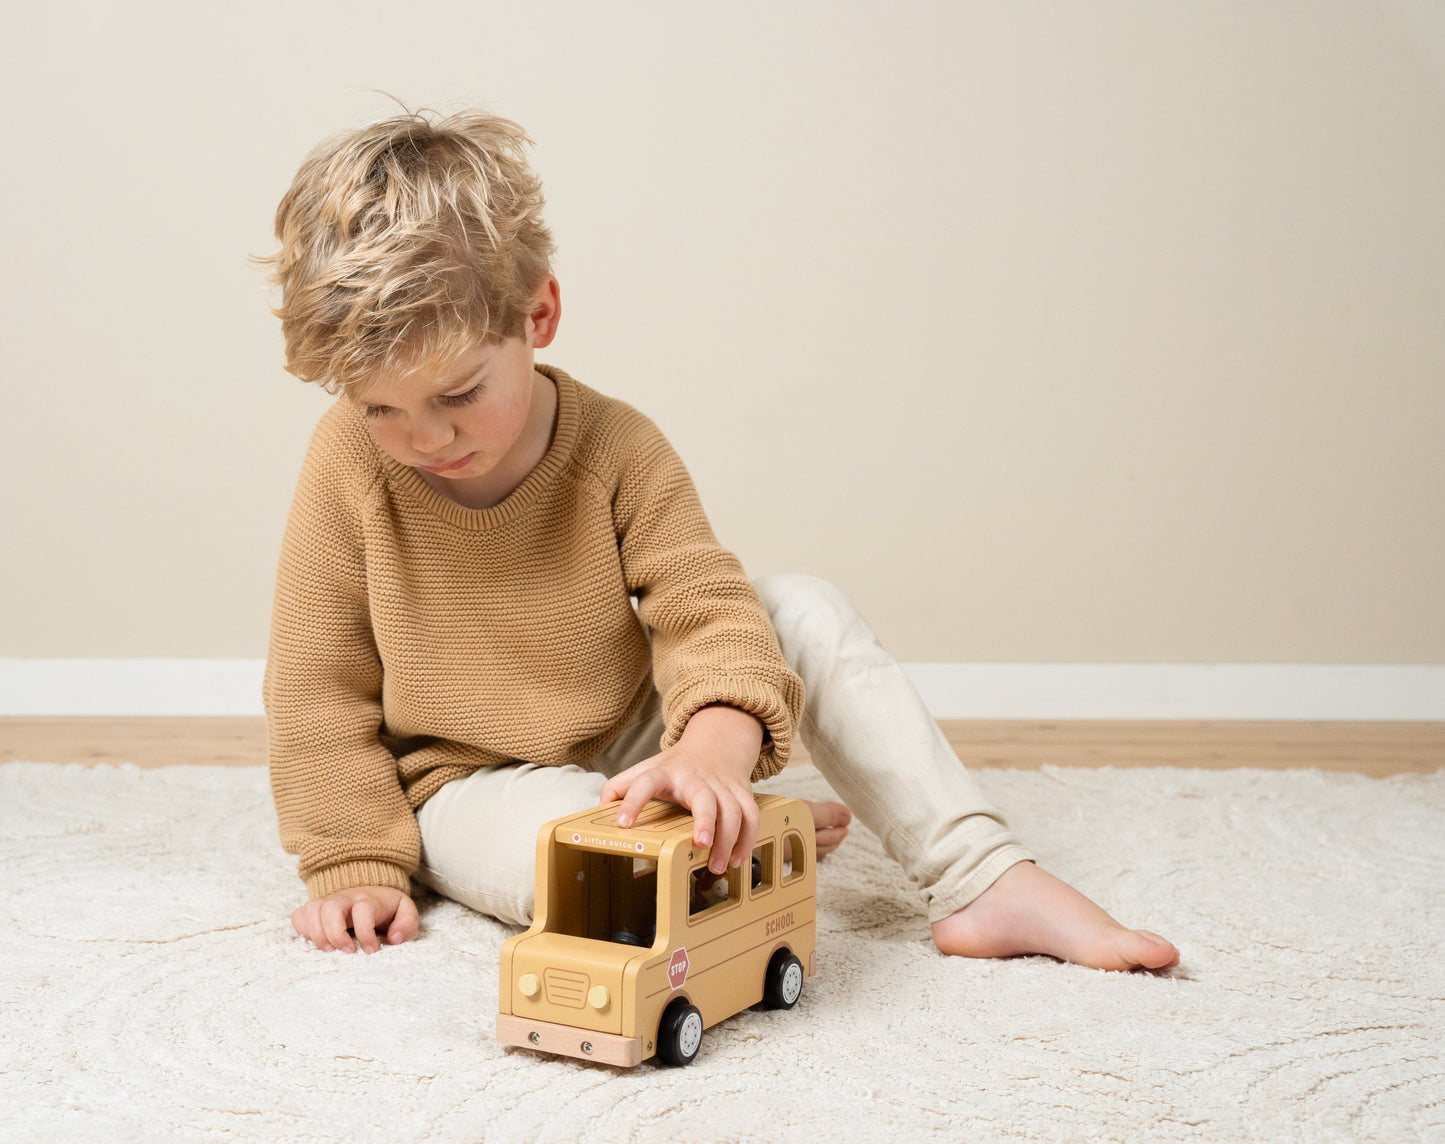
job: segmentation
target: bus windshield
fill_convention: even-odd
[[[602,853],[559,844],[554,856],[558,865],[555,885],[559,900],[549,912],[548,931],[641,947],[650,947],[655,940],[658,905],[658,865],[655,859],[623,854]]]

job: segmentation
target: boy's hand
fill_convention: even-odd
[[[608,780],[602,789],[600,803],[624,799],[618,810],[618,825],[629,827],[648,800],[655,797],[674,801],[692,810],[696,846],[712,848],[708,868],[718,874],[749,859],[757,835],[760,817],[750,781],[762,745],[763,725],[755,716],[736,708],[716,703],[698,710],[690,719],[681,738],[674,746],[638,763]]]
[[[306,903],[292,913],[291,920],[297,932],[324,951],[341,950],[350,954],[356,948],[347,932],[348,928],[354,929],[356,942],[366,953],[376,953],[381,946],[375,930],[387,931],[388,944],[400,944],[416,934],[419,924],[418,910],[409,896],[391,887],[363,886],[349,888]]]

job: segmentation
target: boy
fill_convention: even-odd
[[[714,872],[749,860],[758,821],[750,783],[780,772],[799,731],[821,771],[922,891],[938,948],[967,957],[1041,953],[1105,969],[1175,965],[1178,952],[1158,935],[1128,929],[1033,862],[960,764],[904,674],[837,589],[813,576],[779,575],[752,581],[712,533],[684,465],[650,419],[533,357],[556,337],[561,307],[539,182],[525,163],[526,134],[513,122],[471,110],[439,121],[408,113],[321,144],[303,163],[277,212],[272,281],[280,286],[288,371],[342,396],[319,421],[304,462],[282,546],[264,687],[271,779],[284,849],[294,854],[311,900],[291,916],[297,932],[323,949],[373,952],[417,933],[409,879],[514,925],[531,921],[535,833],[544,821],[618,798],[623,826],[654,796],[688,806]],[[821,856],[841,843],[851,818],[846,805],[811,803]]]

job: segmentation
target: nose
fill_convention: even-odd
[[[441,417],[436,418],[428,417],[415,422],[412,430],[411,439],[412,448],[418,455],[430,457],[442,452],[455,437],[455,433],[448,421]]]

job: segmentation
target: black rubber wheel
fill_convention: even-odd
[[[764,1007],[775,1009],[791,1009],[796,1003],[801,993],[804,975],[802,962],[787,949],[779,949],[771,958],[766,973],[763,1000]]]
[[[698,1008],[679,998],[668,1006],[661,1019],[658,1034],[658,1057],[667,1065],[679,1066],[690,1064],[697,1056],[701,1046],[703,1022]]]

